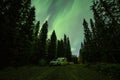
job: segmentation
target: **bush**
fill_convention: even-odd
[[[41,66],[43,66],[47,65],[47,61],[45,59],[41,59],[39,62],[40,67]]]
[[[112,78],[110,79],[116,80],[120,80],[120,64],[97,64],[95,68],[97,71],[101,73],[110,77]]]

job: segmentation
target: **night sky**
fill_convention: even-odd
[[[47,19],[49,27],[48,37],[50,37],[51,34],[54,29],[56,31],[57,39],[59,39],[63,38],[63,35],[66,34],[70,38],[72,54],[78,56],[81,43],[82,42],[83,42],[84,37],[84,33],[82,24],[84,17],[89,23],[89,19],[92,18],[92,14],[93,16],[91,9],[90,11],[90,7],[92,4],[92,0],[30,0],[32,1],[32,5],[34,5],[36,9],[36,20],[41,22],[41,26]]]

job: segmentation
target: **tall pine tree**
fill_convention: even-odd
[[[57,39],[55,31],[53,31],[50,39],[48,50],[48,59],[49,61],[53,59],[57,58],[57,52],[56,54],[57,50]]]
[[[47,36],[48,28],[48,22],[46,21],[43,25],[40,31],[39,38],[38,46],[39,44],[38,50],[39,50],[36,57],[36,63],[38,64],[41,59],[45,59],[47,54],[46,49]]]

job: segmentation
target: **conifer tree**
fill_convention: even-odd
[[[115,63],[119,63],[120,61],[118,58],[119,54],[119,46],[120,42],[119,44],[120,37],[119,39],[120,33],[120,26],[119,19],[120,15],[119,14],[120,10],[119,7],[120,9],[119,1],[117,0],[97,0],[93,2],[92,8],[94,16],[94,22],[95,20],[94,24],[92,20],[90,20],[92,32],[92,37],[85,37],[88,36],[88,34],[86,34],[85,35],[84,47],[82,48],[81,48],[80,52],[82,53],[81,55],[83,56],[82,59],[92,62],[104,62]],[[85,28],[84,32],[86,33],[86,32],[88,33],[86,28],[86,25],[87,27],[85,20],[84,23],[84,30]],[[88,50],[90,50],[92,54],[89,54]],[[88,44],[91,47],[89,48],[88,49]],[[85,58],[84,55],[87,55]],[[91,58],[94,57],[94,59]],[[89,49],[92,48],[91,50]]]
[[[67,41],[66,50],[66,57],[68,61],[71,61],[72,60],[72,56],[71,47],[69,39],[69,37],[67,37]]]
[[[63,46],[64,50],[63,48],[64,54],[63,56],[66,57],[67,55],[67,37],[65,33],[64,36],[64,40],[63,38],[64,44],[64,48]]]
[[[38,37],[40,25],[40,21],[39,20],[36,24],[35,31],[35,37],[37,38]]]
[[[37,56],[36,61],[37,59],[37,64],[41,59],[45,59],[46,55],[47,55],[46,48],[47,37],[48,27],[48,22],[46,21],[43,25],[40,31],[39,38],[39,39],[38,46],[39,44],[38,51],[39,49]]]
[[[61,40],[58,40],[57,47],[57,57],[64,57],[64,42],[61,38]]]
[[[50,40],[49,46],[48,49],[48,57],[49,61],[53,59],[57,58],[57,39],[55,31],[55,29],[52,33]]]

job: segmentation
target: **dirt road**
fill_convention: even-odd
[[[50,66],[44,67],[23,67],[19,69],[9,69],[0,71],[0,80],[111,80],[108,77],[100,75],[99,73],[98,75],[98,72],[90,70],[91,69],[86,68],[81,65],[69,65],[65,66],[56,66],[48,67]]]

